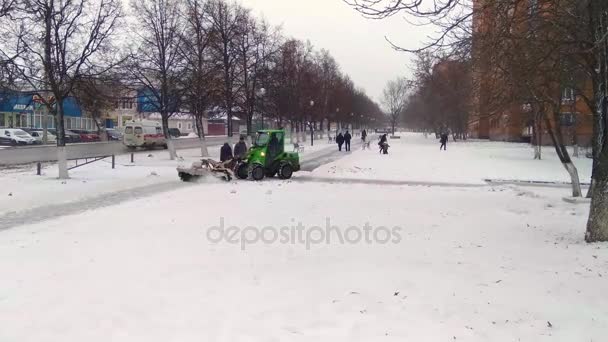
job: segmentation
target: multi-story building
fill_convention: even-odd
[[[23,128],[43,128],[45,121],[47,128],[55,128],[56,124],[53,117],[47,113],[46,108],[35,101],[35,94],[31,92],[5,92],[0,95],[0,127]],[[72,97],[68,97],[63,101],[64,117],[64,125],[66,129],[75,129],[94,130],[96,127],[94,120],[83,113],[76,99]]]
[[[535,116],[530,105],[524,101],[519,100],[511,94],[515,91],[497,77],[490,57],[481,48],[477,37],[492,29],[495,22],[493,11],[487,6],[483,6],[485,0],[474,0],[473,33],[473,80],[474,86],[471,100],[472,108],[469,119],[469,135],[474,138],[518,142],[528,142],[537,139],[532,139],[532,134],[540,134],[542,144],[552,144],[544,123],[541,119],[540,125],[535,127]],[[560,127],[563,134],[565,143],[587,146],[591,142],[593,119],[591,111],[582,98],[571,89],[563,89],[561,115],[552,125]],[[530,0],[530,4],[513,11],[512,15],[517,15],[517,10],[529,10],[538,6],[537,0]],[[526,30],[530,28],[523,25],[514,29]]]

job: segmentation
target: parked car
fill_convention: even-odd
[[[37,129],[31,129],[27,130],[23,129],[27,132],[35,139],[38,144],[42,144],[43,142],[43,137],[44,133],[43,130]],[[56,136],[47,131],[47,143],[56,143]]]
[[[96,133],[96,132],[84,130],[72,130],[72,131],[80,136],[80,141],[85,142],[97,142],[101,140],[99,134]]]
[[[65,130],[65,142],[68,143],[77,143],[81,142],[81,140],[80,135],[68,130]],[[57,137],[58,135],[56,130],[54,129],[49,129],[48,131],[52,134]]]
[[[123,133],[115,129],[107,129],[106,132],[107,132],[108,140],[111,141],[122,141],[123,139]]]
[[[42,144],[42,138],[41,136],[39,137],[35,130],[31,128],[20,128],[34,138],[35,140],[34,144]]]
[[[179,129],[177,128],[169,128],[169,135],[174,138],[177,138],[181,136],[181,133]]]
[[[21,145],[32,145],[36,143],[36,139],[35,139],[30,135],[22,129],[5,128],[0,130],[0,143],[8,145],[14,145],[12,146]]]

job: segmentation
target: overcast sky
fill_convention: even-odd
[[[315,47],[328,49],[336,59],[345,73],[349,74],[357,86],[364,88],[374,99],[379,100],[384,86],[387,81],[398,76],[410,75],[411,55],[394,51],[384,39],[386,35],[392,40],[408,47],[417,47],[432,30],[409,25],[401,16],[379,21],[364,18],[341,0],[240,0],[244,6],[252,9],[254,14],[265,17],[272,25],[282,25],[286,35],[303,40],[310,40]]]

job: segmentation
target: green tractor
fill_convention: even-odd
[[[256,181],[260,181],[265,177],[273,177],[276,175],[282,179],[290,179],[294,173],[300,170],[299,156],[297,152],[286,152],[284,147],[285,137],[285,132],[282,130],[259,130],[252,145],[245,158],[236,165],[235,170],[236,176],[241,179],[251,179]]]

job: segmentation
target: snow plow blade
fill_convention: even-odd
[[[223,163],[214,161],[210,159],[203,159],[202,161],[193,163],[191,167],[188,168],[184,167],[178,167],[177,170],[179,178],[185,182],[191,182],[203,177],[213,176],[227,181],[231,181],[233,177],[233,171],[229,166],[230,162]]]

